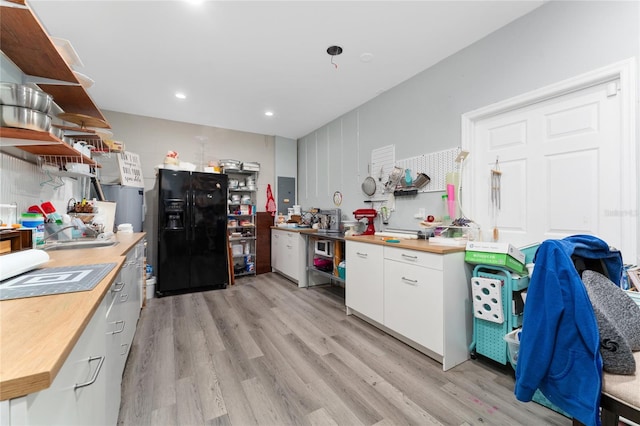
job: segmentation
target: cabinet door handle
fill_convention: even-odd
[[[403,276],[402,278],[401,276],[402,281],[403,281],[411,285],[416,285],[418,284],[418,280],[414,280],[407,278]]]
[[[115,282],[111,290],[113,293],[117,293],[123,290],[123,289],[126,284],[125,282]],[[119,289],[118,286],[118,285],[120,285]]]
[[[129,294],[127,293],[123,294],[120,297],[121,302],[126,302],[128,300]]]
[[[125,343],[120,346],[124,349],[123,350],[120,355],[125,355],[127,352],[129,345],[128,343]]]
[[[287,245],[286,247],[290,249],[292,248],[292,245]]]
[[[417,256],[413,256],[402,253],[401,255],[402,257],[407,259],[414,260],[414,261],[418,259],[418,257]]]
[[[368,254],[367,253],[357,252],[356,253],[359,257],[363,257],[364,258],[368,257]]]
[[[124,320],[120,320],[113,323],[116,325],[118,324],[122,324],[121,328],[112,332],[109,333],[112,334],[118,334],[123,332],[125,328],[125,322]]]
[[[78,384],[76,383],[74,386],[74,390],[76,390],[80,388],[92,385],[97,379],[99,373],[103,364],[105,358],[104,356],[101,356],[97,357],[90,357],[88,360],[90,364],[92,361],[99,360],[99,363],[95,371],[90,380],[84,383]]]

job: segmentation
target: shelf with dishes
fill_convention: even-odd
[[[36,156],[40,155],[77,158],[74,162],[87,163],[100,168],[90,157],[76,152],[59,126],[52,123],[55,118],[79,126],[72,129],[91,132],[89,127],[110,128],[106,119],[88,94],[77,72],[73,70],[35,15],[25,2],[13,1],[12,4],[4,1],[0,7],[2,22],[0,29],[0,44],[2,48],[2,54],[22,72],[24,84],[2,82],[2,121],[0,125],[1,144],[3,148],[14,147]]]
[[[256,181],[258,170],[242,170],[244,164],[253,165],[253,163],[245,163],[235,160],[220,160],[220,164],[228,178],[228,229],[231,247],[233,252],[233,264],[235,276],[255,275],[256,245],[256,216],[257,210],[256,206],[257,190]],[[256,168],[260,166],[255,163]]]
[[[54,98],[58,106],[67,113],[81,114],[102,120],[106,123],[106,119],[91,98],[73,70],[60,53],[40,22],[28,6],[18,7],[2,5],[0,11],[2,18],[2,25],[0,29],[0,43],[3,52],[25,75],[29,77],[39,85],[40,89],[49,94]]]

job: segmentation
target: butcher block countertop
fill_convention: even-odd
[[[112,284],[124,262],[126,253],[145,236],[145,233],[118,233],[116,237],[120,243],[110,247],[49,251],[50,261],[44,267],[57,267],[89,264],[118,263],[93,290],[78,292],[0,301],[0,401],[22,396],[48,388],[51,384]]]
[[[440,254],[446,254],[460,252],[465,252],[465,246],[452,246],[432,244],[427,240],[422,239],[418,240],[404,239],[399,239],[399,243],[390,243],[386,241],[390,237],[385,237],[370,235],[363,235],[359,236],[348,236],[344,238],[348,241],[354,241],[387,246],[433,253]]]

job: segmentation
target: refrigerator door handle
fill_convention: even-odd
[[[195,204],[196,192],[195,190],[191,190],[190,193],[191,198],[190,213],[190,223],[189,227],[191,236],[190,236],[189,240],[194,241],[195,239],[195,218],[196,208]]]

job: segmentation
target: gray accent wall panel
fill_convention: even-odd
[[[299,174],[306,160],[310,172],[304,178],[309,193],[300,194],[299,203],[304,207],[332,207],[332,200],[325,195],[339,189],[332,177],[327,189],[325,173],[343,176],[343,211],[350,220],[354,208],[370,207],[359,185],[367,174],[367,167],[372,149],[392,144],[396,146],[396,160],[460,146],[461,140],[461,114],[632,57],[640,58],[640,2],[624,1],[551,1],[539,8],[393,88],[299,140],[298,145],[314,145],[304,159],[299,149]],[[417,221],[413,216],[422,206],[428,212],[438,211],[441,194],[431,193],[396,199],[396,210],[389,221],[392,227],[417,228]],[[336,151],[338,137],[342,143],[342,157],[331,155],[327,165],[309,153],[326,152],[327,143],[332,153]],[[341,126],[343,130],[339,136],[335,129]]]

